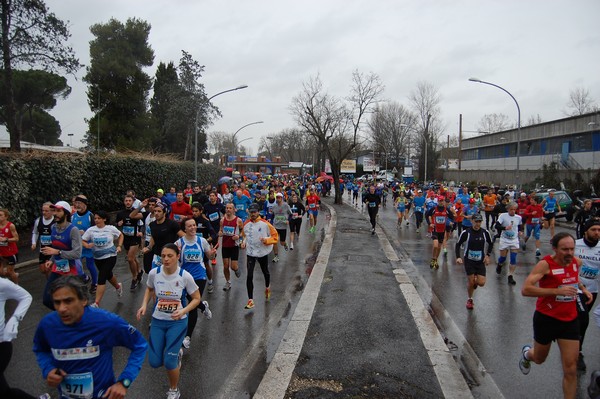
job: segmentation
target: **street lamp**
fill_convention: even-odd
[[[236,142],[236,137],[239,132],[243,129],[249,126],[257,124],[261,124],[265,122],[261,121],[257,121],[245,125],[241,127],[233,134],[232,139],[232,143],[234,147],[234,156],[237,156],[237,145],[240,144]],[[244,141],[248,139],[245,139],[241,141]]]
[[[427,181],[428,163],[428,153],[429,141],[426,134],[428,130],[429,122],[431,115],[428,115],[426,128],[424,132],[419,132],[417,129],[406,124],[400,124],[401,127],[406,127],[407,131],[409,130],[413,130],[415,132],[419,134],[425,143],[425,147],[424,162],[425,163],[424,168],[423,182],[425,183]]]
[[[72,142],[72,136],[73,138],[74,134],[67,134],[70,139],[70,147],[73,147]]]
[[[517,187],[520,187],[520,153],[521,131],[521,114],[520,107],[517,101],[513,95],[508,91],[502,87],[498,85],[475,78],[469,78],[469,81],[479,83],[490,85],[495,87],[505,92],[512,98],[516,105],[518,113],[517,141],[517,148],[516,159],[517,163],[516,168],[516,183]]]
[[[196,182],[198,179],[198,135],[199,115],[203,108],[204,107],[200,106],[196,114],[195,125],[195,157],[194,159],[195,177]],[[210,100],[218,96],[229,92],[247,88],[247,85],[240,85],[238,87],[222,91],[215,94],[209,97],[206,101],[207,104]]]

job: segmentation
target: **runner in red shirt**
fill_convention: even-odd
[[[184,201],[184,195],[181,191],[176,194],[176,201],[170,205],[171,207],[170,219],[180,222],[183,219],[189,218],[193,216],[191,205]]]
[[[10,214],[7,209],[0,209],[0,277],[7,277],[16,284],[18,284],[18,275],[14,270],[17,260],[17,256],[18,251],[17,244],[19,237],[15,225],[9,221]]]
[[[313,189],[312,191],[307,191],[306,198],[306,204],[308,209],[308,213],[310,221],[310,225],[309,232],[314,233],[316,228],[318,212],[320,203],[320,198]]]
[[[438,205],[427,212],[426,218],[427,217],[432,228],[432,232],[431,236],[433,241],[432,258],[429,266],[434,269],[438,269],[439,265],[437,260],[439,256],[446,233],[446,228],[449,217],[448,212],[444,204],[445,200],[443,196],[438,196]]]
[[[540,235],[544,212],[543,208],[539,202],[539,197],[531,197],[530,204],[526,207],[525,212],[523,216],[527,221],[523,247],[523,251],[527,250],[526,249],[526,244],[532,233],[535,239],[536,253],[536,257],[541,256],[540,245]]]

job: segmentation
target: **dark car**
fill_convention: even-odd
[[[557,203],[560,205],[561,211],[556,213],[556,218],[564,217],[569,222],[573,220],[574,214],[576,211],[573,201],[567,192],[560,190],[554,190],[554,196],[557,200]],[[538,191],[535,195],[542,198],[542,200],[548,197],[548,192],[551,190],[546,190],[542,191]]]

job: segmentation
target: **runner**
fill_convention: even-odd
[[[463,231],[459,237],[455,245],[456,261],[457,264],[464,264],[466,275],[467,273],[467,289],[468,297],[466,305],[467,309],[472,310],[474,307],[473,295],[474,291],[477,287],[484,287],[486,280],[486,267],[489,263],[493,248],[493,243],[489,232],[481,227],[483,219],[479,213],[472,217],[473,226]],[[461,246],[464,244],[464,251],[461,252]]]
[[[375,229],[377,220],[377,216],[378,212],[381,202],[381,197],[376,194],[374,185],[369,186],[369,192],[364,196],[363,201],[367,206],[369,216],[371,225],[371,235],[375,235]]]
[[[494,193],[492,188],[489,188],[484,197],[483,196],[483,201],[486,219],[486,228],[489,232],[490,228],[493,230],[495,225],[496,219],[496,214],[494,213],[494,209],[498,203],[498,199],[496,194]]]
[[[247,210],[252,201],[249,196],[244,195],[242,190],[237,190],[235,195],[232,201],[235,207],[236,211],[236,215],[244,221],[247,219],[248,215]]]
[[[573,221],[577,224],[576,231],[576,235],[577,239],[583,238],[583,230],[584,226],[588,219],[592,218],[596,216],[596,212],[592,208],[592,199],[585,199],[583,202],[583,208],[580,209],[575,216]]]
[[[151,270],[147,282],[147,286],[142,304],[137,313],[138,320],[145,315],[148,303],[152,298],[156,297],[156,304],[152,313],[152,321],[150,329],[149,345],[150,349],[148,359],[151,367],[156,368],[164,365],[167,371],[170,388],[167,394],[167,399],[180,399],[180,392],[178,386],[183,351],[182,346],[188,323],[188,313],[199,305],[201,300],[200,292],[191,274],[178,266],[180,255],[178,247],[172,243],[168,243],[161,250],[161,265]],[[185,307],[183,303],[185,293],[193,298]]]
[[[180,259],[181,268],[190,273],[199,289],[200,297],[202,297],[207,281],[207,270],[205,258],[214,259],[216,255],[216,250],[214,250],[205,238],[197,235],[197,227],[195,219],[188,219],[181,222],[181,228],[186,234],[177,240],[176,244],[180,252]],[[185,337],[182,344],[184,348],[189,349],[191,342],[191,337],[198,319],[198,308],[192,308],[189,313],[189,318]],[[209,304],[205,301],[201,301],[198,306],[207,319],[212,319],[212,313],[209,308]],[[187,294],[187,300],[191,301],[192,297]]]
[[[117,258],[117,254],[121,252],[124,238],[123,234],[115,227],[111,225],[107,225],[108,215],[105,211],[99,210],[94,217],[95,224],[85,231],[82,237],[82,243],[83,247],[91,250],[97,267],[99,272],[98,285],[95,302],[90,306],[99,307],[105,292],[106,286],[106,281],[109,281],[116,291],[118,297],[121,297],[123,290],[122,285],[113,274],[113,270],[116,264]],[[119,240],[117,246],[113,245],[115,240]]]
[[[62,398],[99,398],[118,399],[123,398],[140,371],[148,346],[140,332],[133,326],[115,314],[87,306],[89,302],[87,286],[79,278],[72,276],[63,276],[52,284],[51,291],[52,302],[57,311],[47,314],[39,323],[34,338],[33,349],[43,376],[50,387],[57,387]],[[114,375],[113,362],[113,347],[122,346],[131,350],[126,366],[117,379]]]
[[[17,338],[18,327],[20,322],[24,317],[32,302],[32,297],[26,290],[9,280],[4,278],[0,278],[0,397],[10,399],[35,399],[35,397],[26,393],[19,389],[10,387],[5,377],[4,373],[8,366],[12,357],[13,349],[12,341]],[[14,309],[5,324],[5,313],[7,299],[16,302],[16,307],[10,307]],[[46,394],[39,397],[45,399],[51,397]]]
[[[239,278],[241,273],[238,267],[239,249],[239,242],[241,233],[243,226],[242,220],[235,215],[235,209],[233,203],[228,203],[225,208],[225,214],[220,223],[219,236],[222,236],[221,252],[223,263],[223,271],[226,282],[223,288],[224,291],[229,291],[231,287],[230,278],[230,269],[234,271],[235,275]]]
[[[513,276],[517,266],[517,256],[520,246],[519,240],[522,235],[522,217],[516,214],[517,206],[516,202],[509,202],[506,213],[500,214],[496,223],[496,228],[500,235],[499,249],[500,253],[496,270],[496,274],[501,274],[501,269],[505,263],[508,252],[510,252],[510,259],[509,270],[507,279],[509,285],[515,285],[516,283]]]
[[[279,242],[287,252],[289,248],[286,241],[287,235],[288,218],[292,215],[292,211],[287,203],[283,201],[283,193],[277,193],[275,197],[276,199],[276,203],[272,209],[274,217],[273,219],[274,221],[273,225],[277,231],[279,236]],[[275,244],[273,247],[274,253],[274,257],[272,261],[276,263],[279,261],[278,252],[278,248],[279,244]]]
[[[176,201],[171,204],[171,212],[169,218],[179,223],[181,221],[189,217],[192,217],[192,211],[191,207],[189,203],[185,202],[184,197],[184,193],[179,191],[176,195]]]
[[[47,276],[48,272],[45,267],[45,263],[50,260],[50,256],[42,254],[41,248],[46,247],[51,245],[51,232],[52,226],[55,222],[53,210],[51,208],[52,202],[47,202],[42,205],[42,215],[35,220],[32,230],[31,249],[33,252],[36,248],[38,239],[40,243],[39,264],[40,271]]]
[[[580,281],[592,295],[592,299],[589,303],[580,291],[578,294],[578,317],[580,329],[580,337],[579,354],[577,362],[577,369],[584,372],[586,369],[583,352],[583,343],[589,323],[589,314],[598,296],[598,281],[600,274],[600,247],[599,243],[600,237],[600,219],[591,219],[586,222],[583,231],[584,237],[575,241],[575,256],[579,258],[582,262],[579,272],[579,277]]]
[[[51,245],[41,248],[42,255],[51,256],[44,266],[49,273],[44,291],[43,302],[50,310],[54,310],[50,287],[53,282],[63,275],[83,275],[80,258],[82,250],[81,237],[80,233],[70,222],[70,205],[65,201],[59,201],[50,207],[54,210],[55,223],[52,227],[51,236]]]
[[[553,340],[557,341],[560,350],[563,373],[562,385],[564,398],[575,399],[577,387],[577,372],[576,368],[580,335],[576,300],[578,288],[582,291],[586,298],[586,303],[591,303],[592,295],[578,279],[578,271],[582,261],[574,257],[575,241],[570,234],[562,232],[552,237],[551,244],[555,253],[544,257],[534,268],[525,281],[522,290],[522,296],[537,297],[536,308],[533,318],[534,346],[526,345],[522,348],[519,364],[522,374],[529,374],[531,367],[531,362],[541,364],[546,360]]]
[[[153,253],[152,268],[155,268],[161,265],[161,250],[164,245],[175,242],[180,237],[185,234],[180,229],[179,223],[166,218],[165,207],[162,202],[157,202],[154,208],[154,213],[155,221],[151,222],[149,226],[151,235],[149,244],[141,250],[145,254],[149,252]]]
[[[530,199],[530,203],[525,210],[526,228],[523,247],[523,251],[526,251],[526,243],[533,234],[535,240],[536,254],[535,252],[536,257],[541,257],[540,242],[540,237],[542,218],[544,214],[543,207],[539,203],[540,198],[533,195]]]
[[[260,218],[257,204],[252,204],[248,209],[251,217],[244,224],[242,231],[243,240],[241,244],[241,249],[246,249],[247,259],[247,278],[246,282],[248,297],[249,299],[244,309],[252,309],[255,305],[253,299],[253,275],[256,262],[258,262],[265,279],[265,298],[268,302],[271,296],[270,281],[270,275],[268,265],[268,256],[272,249],[273,245],[278,243],[278,237],[277,230],[270,224],[266,221]]]
[[[82,194],[80,194],[75,197],[74,205],[75,205],[76,212],[73,213],[71,223],[77,227],[81,235],[83,235],[87,229],[94,225],[94,216],[92,212],[88,210],[88,200],[86,196]],[[98,271],[95,265],[92,250],[84,246],[82,249],[82,266],[84,260],[91,277],[91,282],[90,293],[93,294],[96,292],[98,281]]]
[[[288,204],[291,210],[291,214],[288,220],[289,221],[290,235],[290,250],[294,250],[294,240],[299,238],[303,215],[304,215],[306,211],[304,206],[298,199],[298,195],[294,192],[291,197],[291,200]]]
[[[144,199],[141,203],[140,207],[136,208],[131,212],[130,217],[135,219],[137,214],[141,212],[143,221],[144,231],[142,232],[138,232],[138,236],[143,237],[143,241],[142,248],[150,244],[151,235],[150,224],[155,220],[154,211],[156,205],[159,200],[153,196],[152,198]],[[144,253],[142,249],[143,259],[143,268],[147,275],[152,267],[153,254],[149,251]],[[148,211],[142,211],[146,209]]]
[[[426,200],[421,189],[417,189],[417,194],[413,200],[414,210],[413,212],[415,217],[416,225],[416,232],[420,234],[420,228],[422,224],[424,216],[425,210],[425,204]]]
[[[124,240],[123,243],[132,279],[130,287],[131,291],[135,290],[139,285],[143,276],[143,270],[137,258],[140,242],[140,238],[138,235],[138,222],[143,216],[140,212],[132,217],[131,216],[134,209],[133,206],[134,198],[130,195],[126,195],[124,198],[124,202],[125,208],[118,212],[116,216],[116,224],[121,230],[124,236]]]
[[[426,218],[433,229],[431,233],[431,237],[433,241],[432,256],[430,263],[430,268],[435,269],[439,269],[438,259],[446,234],[446,228],[448,223],[449,217],[447,209],[444,205],[444,198],[440,196],[438,199],[438,205],[426,213]]]
[[[217,231],[214,230],[210,221],[204,213],[204,208],[202,204],[198,203],[192,203],[192,214],[197,226],[196,235],[205,238],[207,242],[211,245],[218,243],[218,238]],[[213,269],[211,263],[207,257],[208,252],[205,252],[204,266],[205,266],[208,279],[207,282],[208,284],[207,289],[208,293],[214,293],[213,276]],[[203,294],[203,290],[201,290],[201,295]],[[214,262],[215,258],[211,258]]]
[[[13,283],[18,284],[18,273],[15,272],[15,266],[17,262],[17,257],[18,249],[17,245],[19,238],[15,225],[9,221],[10,215],[8,209],[0,209],[0,277],[8,277]]]
[[[544,227],[549,227],[551,236],[553,237],[555,233],[555,224],[556,212],[562,212],[560,205],[554,195],[555,189],[548,190],[548,196],[543,200],[541,204],[544,209],[544,218],[547,224],[548,225]]]
[[[401,228],[404,217],[406,210],[406,205],[407,201],[404,195],[404,191],[400,191],[398,196],[395,201],[395,204],[397,216],[397,228]],[[407,220],[407,224],[408,226],[408,222]]]
[[[314,233],[316,228],[317,222],[318,213],[321,201],[319,197],[314,190],[307,190],[306,199],[306,205],[308,209],[309,225],[310,226],[308,230],[309,233]]]

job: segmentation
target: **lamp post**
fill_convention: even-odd
[[[423,182],[425,183],[427,181],[428,163],[428,153],[429,141],[427,137],[428,127],[429,129],[429,122],[431,117],[428,113],[427,120],[425,130],[424,132],[420,132],[416,129],[406,124],[400,124],[401,127],[406,127],[407,131],[412,130],[420,135],[424,142],[425,142],[424,167]]]
[[[265,122],[262,121],[257,121],[242,126],[233,134],[232,139],[232,143],[234,147],[234,156],[237,156],[237,145],[240,144],[236,142],[236,138],[238,133],[243,129],[249,126],[257,124],[261,124]],[[245,139],[241,141],[244,141],[248,139]]]
[[[72,147],[72,137],[75,135],[73,134],[67,134],[70,139],[70,147]]]
[[[195,123],[195,155],[194,159],[195,179],[197,182],[198,178],[198,136],[199,126],[198,128],[199,120],[199,116],[204,106],[200,106],[196,114]],[[240,86],[230,89],[219,92],[209,97],[206,101],[207,104],[210,100],[218,96],[229,92],[247,88],[247,85],[240,85]]]
[[[497,88],[503,91],[509,95],[515,103],[517,108],[518,114],[517,139],[517,144],[516,159],[517,163],[516,168],[516,186],[520,189],[520,153],[521,131],[521,114],[520,107],[517,101],[513,95],[508,91],[502,87],[493,83],[488,82],[475,78],[469,78],[469,81],[479,83],[486,84]]]

